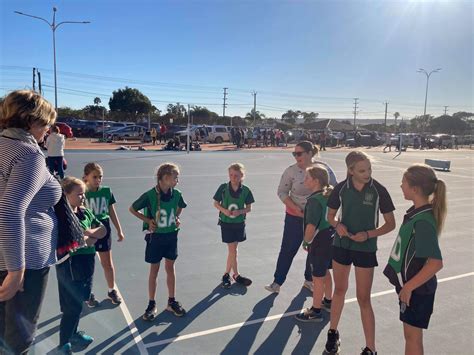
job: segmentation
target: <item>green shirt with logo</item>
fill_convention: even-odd
[[[84,230],[100,227],[101,223],[90,209],[86,208],[78,208],[76,215],[79,219],[81,225]],[[80,255],[91,254],[95,254],[95,246],[87,246],[76,250],[75,252],[71,252],[69,256]]]
[[[132,208],[136,211],[143,210],[144,215],[155,220],[157,227],[156,231],[149,231],[153,233],[162,234],[177,232],[179,228],[176,224],[176,213],[179,208],[185,208],[187,205],[182,196],[181,192],[177,189],[169,189],[167,193],[159,191],[154,187],[143,194],[132,204]],[[149,230],[149,227],[147,223],[143,223],[143,231]]]
[[[95,215],[100,221],[104,220],[109,219],[109,207],[117,202],[110,188],[106,186],[100,186],[97,191],[87,191],[85,195],[86,199],[86,205]]]
[[[338,210],[338,220],[345,225],[351,235],[363,231],[373,230],[379,226],[379,212],[383,214],[389,213],[395,210],[392,200],[386,188],[379,183],[375,179],[371,179],[359,192],[354,186],[350,177],[336,185],[329,198],[327,206],[332,209]],[[341,237],[335,232],[334,246],[355,251],[370,252],[375,252],[377,249],[377,238],[371,238],[364,242],[356,242],[345,236]]]
[[[253,195],[250,189],[245,185],[241,184],[237,190],[238,191],[234,191],[231,186],[231,182],[227,183],[224,183],[220,185],[213,198],[216,201],[220,203],[223,207],[232,211],[244,209],[246,206],[251,204],[255,202]],[[230,217],[220,212],[219,215],[219,219],[221,222],[234,224],[241,223],[245,223],[246,214],[235,216]]]
[[[307,198],[307,202],[305,206],[304,215],[304,230],[306,230],[306,226],[309,224],[315,225],[316,229],[314,236],[316,236],[318,233],[331,227],[331,226],[327,220],[327,198],[323,195],[322,191],[318,191],[313,193]]]

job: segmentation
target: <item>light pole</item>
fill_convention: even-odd
[[[58,27],[63,24],[87,24],[91,21],[63,21],[56,24],[55,16],[56,14],[57,8],[53,6],[53,19],[52,23],[41,17],[23,13],[18,11],[13,11],[17,14],[41,20],[47,23],[50,28],[51,28],[53,36],[53,49],[54,71],[54,78],[55,100],[55,106],[56,112],[58,108],[57,101],[57,84],[56,61],[56,53],[55,36],[55,32]]]
[[[428,73],[425,69],[421,68],[416,72],[420,73],[424,73],[426,76],[426,90],[425,95],[424,114],[424,118],[426,115],[427,99],[428,91],[429,79],[432,73],[440,72],[441,68],[436,68],[438,69],[433,70]]]

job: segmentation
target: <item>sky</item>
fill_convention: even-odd
[[[358,118],[383,118],[387,100],[389,119],[398,111],[406,119],[423,114],[426,83],[426,76],[417,72],[418,68],[442,70],[430,76],[427,113],[437,116],[442,114],[446,104],[448,114],[460,111],[473,111],[474,2],[455,0],[368,1],[344,0],[313,1],[181,0],[170,1],[120,0],[0,0],[0,96],[12,90],[32,87],[32,67],[40,68],[45,97],[54,103],[52,32],[45,22],[13,13],[18,11],[52,20],[53,6],[57,6],[56,21],[91,21],[91,24],[63,24],[56,30],[58,105],[81,108],[92,103],[96,96],[106,105],[114,90],[127,86],[139,89],[162,111],[169,102],[204,106],[222,115],[223,87],[228,88],[226,116],[244,115],[253,108],[252,92],[256,92],[257,110],[269,117],[279,117],[289,109],[318,113],[321,118],[353,118],[354,98],[358,98]]]

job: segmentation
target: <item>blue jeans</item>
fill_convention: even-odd
[[[49,157],[47,158],[47,162],[48,168],[53,176],[56,171],[62,180],[64,177],[63,160],[63,156],[57,156],[55,157]]]
[[[281,247],[274,276],[274,281],[281,286],[285,281],[293,260],[296,254],[300,248],[304,237],[304,231],[303,218],[286,214],[284,228],[283,237]],[[312,281],[312,277],[309,254],[307,255],[306,261],[306,265],[304,274],[305,280]]]

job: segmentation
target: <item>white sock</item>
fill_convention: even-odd
[[[115,289],[111,288],[113,289],[109,288],[108,291],[109,293],[113,291]]]

